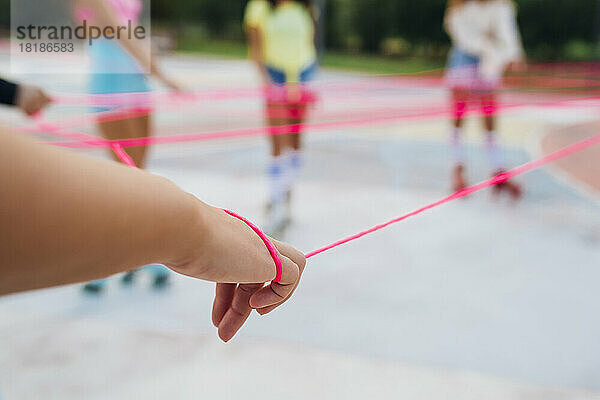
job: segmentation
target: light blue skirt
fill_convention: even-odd
[[[90,49],[91,69],[91,75],[89,85],[89,94],[96,94],[129,93],[145,93],[151,90],[149,85],[148,78],[141,70],[136,61],[117,43],[113,41],[103,40],[99,40],[93,44]],[[94,107],[93,112],[108,111],[111,108]],[[135,106],[134,103],[129,106]]]

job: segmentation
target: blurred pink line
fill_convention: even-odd
[[[127,165],[134,168],[137,168],[136,164],[126,151],[123,148],[123,147],[118,144],[112,144],[111,147],[113,151],[122,162]]]
[[[57,104],[79,106],[85,105],[100,106],[113,106],[150,105],[189,102],[224,100],[243,98],[262,97],[266,88],[260,87],[252,87],[250,88],[232,88],[180,93],[151,93],[147,92],[129,93],[55,95],[52,100]],[[316,91],[336,90],[334,92],[347,91],[396,89],[438,87],[443,83],[443,77],[425,77],[421,75],[400,75],[370,76],[353,78],[350,82],[346,81],[315,81],[310,86]],[[510,76],[506,78],[508,82],[530,82],[539,82],[539,88],[570,88],[584,86],[600,86],[600,82],[588,79],[563,77],[555,77],[544,75],[530,75],[520,76]]]
[[[83,143],[86,143],[90,140],[96,140],[96,137],[84,133],[76,132],[70,132],[46,122],[39,113],[33,116],[39,127],[49,134],[57,137],[78,140]],[[119,144],[111,144],[111,148],[113,151],[122,162],[132,167],[136,167],[136,166],[133,160]]]
[[[39,114],[33,117],[38,121],[39,126],[47,133],[62,138],[75,139],[80,141],[82,143],[86,143],[92,140],[96,140],[97,138],[93,136],[77,132],[69,132],[45,122]],[[133,167],[137,167],[132,159],[123,148],[123,147],[116,143],[112,143],[110,147],[120,160],[127,165]]]
[[[297,129],[298,124],[279,126],[276,132],[268,132],[266,127],[250,128],[180,135],[175,135],[167,137],[155,137],[115,140],[110,141],[102,139],[92,140],[86,140],[84,144],[80,142],[50,143],[60,146],[74,148],[109,147],[115,142],[123,147],[145,146],[156,144],[166,144],[179,143],[254,136],[266,134],[287,134]],[[451,111],[449,107],[439,107],[441,108],[410,114],[372,115],[368,117],[343,121],[332,121],[312,123],[306,123],[302,125],[305,129],[319,130],[349,129],[367,125],[379,124],[402,120],[419,120],[427,118],[449,115]],[[549,106],[575,102],[600,99],[595,96],[593,97],[555,100],[535,103],[529,102],[522,102],[498,106],[498,113],[525,106]]]
[[[71,140],[76,140],[82,142],[93,141],[97,140],[97,137],[83,133],[79,132],[74,132],[66,130],[62,127],[58,125],[50,123],[44,119],[40,113],[33,115],[32,117],[36,124],[38,128],[35,133],[46,133],[59,138]]]

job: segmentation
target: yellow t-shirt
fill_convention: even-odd
[[[288,82],[298,82],[302,71],[316,62],[317,57],[314,42],[314,24],[309,12],[303,5],[292,1],[284,3],[273,9],[266,0],[251,0],[246,8],[245,23],[246,27],[253,27],[261,30],[263,35],[265,61],[266,65],[284,72]]]

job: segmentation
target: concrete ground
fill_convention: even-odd
[[[253,316],[233,342],[221,345],[209,321],[213,285],[177,276],[166,293],[154,293],[144,275],[134,288],[124,289],[114,280],[105,296],[95,299],[82,296],[78,285],[0,298],[0,392],[3,399],[44,399],[216,398],[305,398],[528,399],[600,399],[600,302],[596,285],[600,277],[600,205],[548,171],[540,169],[520,179],[528,194],[518,205],[485,192],[445,206],[311,260],[295,298],[272,316]],[[447,123],[441,115],[424,118],[401,118],[420,110],[443,108],[447,96],[441,87],[420,85],[405,77],[389,82],[355,75],[324,72],[320,86],[339,85],[324,91],[322,102],[313,113],[312,121],[379,118],[376,122],[342,129],[312,130],[307,134],[307,164],[294,198],[294,222],[284,239],[306,252],[436,200],[448,193]],[[209,203],[237,210],[255,221],[264,223],[266,139],[254,137],[153,147],[149,170],[167,177]],[[597,105],[566,108],[537,102],[541,99],[526,94],[506,97],[528,101],[502,117],[501,129],[509,166],[526,162],[538,148],[540,134],[558,126],[595,121]],[[156,136],[261,126],[261,104],[257,97],[192,105],[156,114]],[[249,63],[176,56],[165,61],[167,71],[196,90],[249,87],[256,81]],[[490,172],[475,121],[468,128],[470,180],[485,179]],[[65,76],[50,80],[42,76],[28,77],[55,93],[84,92],[85,77]],[[53,107],[46,116],[55,121],[88,111],[84,108]],[[0,118],[14,129],[31,124],[17,114],[3,110]],[[81,151],[94,156],[105,156],[102,151]]]
[[[554,166],[555,170],[560,173],[563,178],[570,182],[575,182],[580,189],[591,196],[600,196],[600,159],[600,149],[597,145],[566,159],[558,161]],[[552,152],[569,145],[600,133],[600,123],[596,121],[574,125],[561,126],[554,129],[549,129],[543,136],[539,148],[541,152],[546,153]]]

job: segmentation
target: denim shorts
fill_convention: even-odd
[[[499,83],[499,79],[487,79],[482,76],[480,68],[481,66],[481,61],[479,57],[468,53],[455,47],[450,50],[445,76],[446,83],[450,88],[457,89],[480,90],[491,90],[497,87]]]
[[[266,67],[271,83],[271,84],[265,91],[265,97],[269,103],[280,104],[301,103],[306,104],[315,103],[317,100],[317,95],[310,87],[309,83],[314,77],[318,69],[317,63],[315,63],[301,71],[299,78],[299,91],[300,97],[293,100],[290,99],[291,88],[289,87],[285,72],[273,67],[269,66]]]
[[[272,84],[277,85],[284,85],[288,83],[285,72],[277,68],[267,65],[266,69]],[[317,72],[318,66],[316,62],[301,71],[299,78],[300,83],[306,83],[312,80]]]

